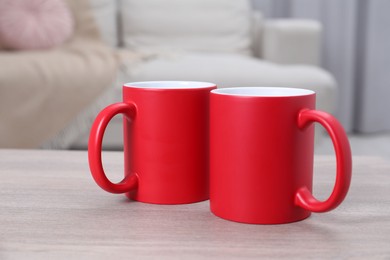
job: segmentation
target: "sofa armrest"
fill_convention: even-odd
[[[320,65],[321,45],[321,39],[322,27],[320,23],[314,20],[292,19],[277,19],[264,22],[264,26],[262,48],[262,58],[269,61],[282,64],[308,64],[318,66]]]

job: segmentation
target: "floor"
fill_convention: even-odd
[[[352,153],[354,155],[366,155],[379,156],[384,158],[390,161],[390,133],[384,133],[380,134],[350,134],[349,137]],[[323,139],[318,142],[315,149],[315,154],[334,154],[333,146],[329,136],[325,135]]]

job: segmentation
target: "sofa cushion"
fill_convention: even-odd
[[[2,0],[0,3],[0,41],[2,46],[8,49],[22,50],[29,49],[41,49],[53,47],[62,43],[72,35],[73,31],[73,18],[65,2],[61,0],[44,1],[40,0],[32,0],[28,1],[22,0],[14,0],[10,1]]]
[[[164,55],[153,58],[147,58],[138,64],[130,63],[126,67],[124,81],[174,80],[187,80],[213,82],[220,87],[261,86],[283,87],[304,88],[314,90],[317,94],[317,108],[331,112],[334,108],[334,100],[336,83],[334,79],[329,73],[322,69],[317,67],[306,65],[280,65],[257,59],[253,57],[235,54],[226,54],[184,53],[173,55]]]
[[[100,34],[102,40],[107,44],[112,47],[118,47],[117,22],[117,1],[111,0],[89,0],[92,13]]]
[[[232,1],[218,0],[142,0],[122,0],[119,10],[121,11],[121,20],[125,47],[138,51],[175,51],[180,50],[203,51],[234,52],[249,53],[251,41],[251,8],[250,3],[246,0],[236,0]]]

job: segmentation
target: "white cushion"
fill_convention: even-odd
[[[91,9],[98,28],[103,41],[110,46],[114,47],[118,46],[117,21],[117,5],[116,1],[112,0],[89,0]]]
[[[121,13],[121,19],[124,37],[124,46],[133,50],[140,51],[175,51],[180,50],[203,51],[234,52],[249,53],[251,41],[251,7],[249,1],[245,0],[236,0],[232,1],[218,0],[122,0],[119,9]]]
[[[267,60],[281,64],[309,64],[319,66],[320,62],[321,44],[321,35],[322,29],[321,25],[318,21],[303,19],[276,19],[274,20],[270,20],[265,23],[263,35],[263,46],[262,57]]]
[[[159,58],[149,59],[138,64],[129,64],[123,81],[134,81],[167,80],[188,80],[214,82],[220,87],[261,86],[289,87],[311,89],[317,93],[317,107],[328,112],[332,112],[334,105],[334,100],[336,83],[334,79],[329,73],[322,69],[317,67],[305,65],[280,65],[257,59],[253,57],[236,54],[218,54],[196,53],[183,53],[175,55],[164,55]]]

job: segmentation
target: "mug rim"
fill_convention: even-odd
[[[230,96],[241,97],[254,97],[275,98],[290,97],[307,96],[315,94],[315,92],[311,90],[307,89],[299,88],[275,87],[252,87],[243,87],[223,88],[215,89],[210,92],[218,95]]]
[[[207,88],[216,87],[215,83],[196,81],[139,81],[137,82],[131,82],[123,84],[123,87],[129,88],[146,89],[176,90],[183,89],[203,89]]]

